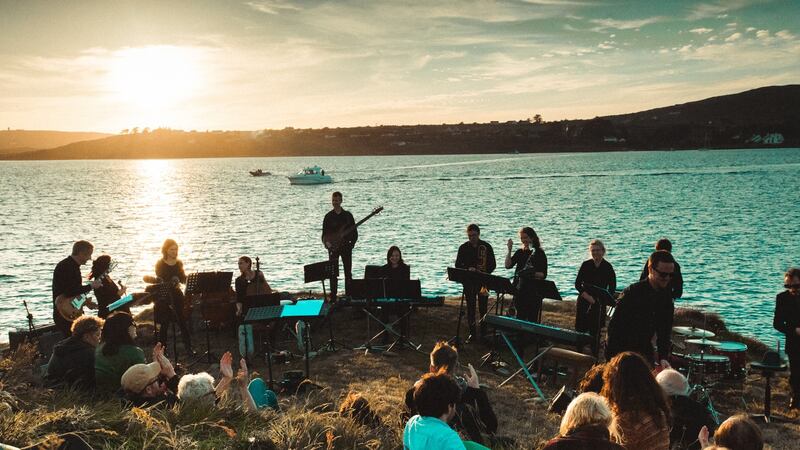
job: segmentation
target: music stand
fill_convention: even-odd
[[[464,312],[463,310],[465,301],[464,287],[468,284],[478,284],[473,282],[474,278],[470,275],[475,273],[474,271],[470,271],[463,269],[448,267],[447,270],[448,280],[461,284],[462,284],[462,293],[459,306],[457,325],[455,335],[447,342],[454,344],[457,348],[460,347],[461,343],[460,331],[462,319]]]
[[[339,269],[338,258],[336,261],[328,260],[310,264],[304,266],[304,283],[308,283],[318,281],[322,281],[323,293],[323,298],[327,299],[325,280],[339,277]],[[335,302],[335,299],[331,299],[331,302]]]
[[[602,328],[601,324],[604,320],[603,307],[608,307],[612,308],[616,306],[616,301],[613,295],[608,290],[590,283],[583,282],[581,287],[593,297],[601,304],[597,306],[600,308],[597,314],[597,333],[594,337],[594,345],[593,354],[596,358],[599,356],[600,340]],[[591,307],[596,305],[590,305]]]
[[[160,321],[157,313],[158,307],[156,302],[166,306],[168,310],[173,316],[168,325],[167,336],[171,330],[173,343],[173,356],[176,362],[178,361],[177,340],[175,326],[178,319],[174,306],[174,300],[172,294],[173,283],[162,282],[154,284],[149,284],[144,291],[154,295],[153,315],[154,329],[153,327],[154,340],[158,343],[158,333],[156,331],[156,325],[163,326],[165,325]],[[166,347],[168,347],[168,343],[161,343]]]
[[[189,364],[190,367],[198,362],[205,356],[208,364],[214,363],[217,358],[211,351],[210,346],[210,337],[209,330],[211,322],[207,317],[208,303],[208,299],[210,295],[228,294],[231,285],[233,272],[201,272],[188,274],[185,293],[186,296],[195,296],[199,297],[202,318],[205,326],[206,350],[203,354],[199,355],[195,361]]]
[[[382,266],[374,265],[365,265],[364,279],[370,279],[383,278],[384,276],[383,270]]]
[[[280,319],[295,319],[299,320],[326,317],[330,312],[331,306],[323,299],[312,299],[308,300],[299,300],[295,305],[288,305],[257,307],[249,309],[244,319],[244,322],[254,323],[259,322],[268,322]],[[310,344],[310,326],[307,327],[303,337],[305,358],[305,377],[307,380],[310,376],[310,356],[309,352]],[[268,345],[267,356],[269,379],[269,386],[272,391],[274,382],[271,360],[271,350]]]
[[[326,279],[338,278],[339,274],[338,257],[335,261],[331,260],[327,260],[316,263],[309,264],[304,266],[304,282],[307,283],[317,281],[321,281],[323,289],[323,299],[327,299],[325,283]],[[327,321],[329,330],[329,339],[320,349],[320,351],[325,350],[333,352],[337,351],[337,342],[334,337],[331,316],[337,300],[332,298],[330,302],[331,306],[330,310],[323,320]],[[344,348],[347,346],[342,342],[338,342],[339,345]]]

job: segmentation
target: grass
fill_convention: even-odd
[[[35,352],[31,346],[24,346],[0,360],[0,442],[17,446],[31,445],[50,437],[75,432],[96,448],[145,449],[402,449],[401,411],[405,392],[428,366],[427,355],[404,349],[396,358],[343,349],[322,353],[311,360],[311,381],[318,387],[303,395],[280,395],[281,412],[270,411],[246,414],[231,401],[223,401],[217,408],[182,405],[172,408],[125,409],[118,401],[87,398],[73,391],[56,391],[40,387],[35,372]],[[488,370],[478,370],[499,419],[499,434],[512,438],[519,449],[537,448],[556,434],[560,418],[546,412],[547,405],[533,401],[534,394],[530,384],[519,378],[501,388],[496,387],[503,378]],[[759,375],[749,375],[744,383],[723,383],[714,388],[712,397],[718,410],[726,416],[741,412],[761,412],[764,386]],[[457,302],[449,299],[445,307],[419,309],[412,322],[412,340],[422,344],[426,353],[437,340],[452,337],[457,319]],[[773,412],[792,419],[795,423],[773,424],[763,427],[769,447],[776,449],[795,448],[800,434],[798,414],[784,409],[788,398],[787,373],[773,381]],[[347,309],[339,309],[333,316],[334,335],[354,347],[365,340],[366,319]],[[359,393],[368,400],[382,425],[363,426],[338,413],[338,406],[349,393]],[[545,323],[572,329],[574,302],[546,303],[543,319]],[[213,352],[217,354],[237,347],[232,331],[211,331]],[[468,345],[461,349],[461,362],[477,366],[487,347]],[[702,312],[680,309],[676,314],[676,325],[703,324]],[[709,315],[706,326],[726,340],[742,340],[727,332],[722,321]],[[315,324],[312,330],[313,346],[320,347],[328,338],[327,324]],[[279,380],[283,371],[302,369],[302,358],[275,367],[275,377]],[[758,360],[765,349],[760,343],[744,339],[748,345],[751,360]],[[205,370],[215,376],[219,375],[216,365],[197,364],[190,371]],[[204,345],[205,338],[201,324],[195,323],[195,341]],[[253,362],[254,369],[266,378],[266,365],[262,358]],[[560,386],[545,384],[541,387],[551,397]],[[297,352],[294,342],[283,342],[281,346]]]

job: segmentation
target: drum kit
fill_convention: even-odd
[[[714,408],[710,395],[710,390],[716,382],[722,379],[740,381],[745,379],[747,359],[746,355],[747,345],[743,343],[731,341],[717,341],[710,339],[716,337],[713,332],[701,328],[678,326],[673,328],[673,332],[680,338],[676,340],[677,346],[686,350],[685,354],[675,353],[673,361],[676,368],[683,373],[689,381],[691,386],[691,396],[706,406],[716,422],[719,424],[719,415]]]

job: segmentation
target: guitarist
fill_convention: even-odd
[[[93,251],[93,246],[89,241],[81,240],[74,243],[71,255],[59,262],[54,269],[52,282],[53,316],[54,321],[58,329],[68,338],[71,334],[71,330],[72,322],[62,317],[59,313],[56,307],[56,298],[60,295],[72,297],[87,293],[93,289],[98,288],[102,286],[102,281],[98,279],[92,280],[91,284],[82,285],[82,279],[80,267],[90,261]],[[87,300],[86,306],[94,308],[97,306],[92,302]]]
[[[329,253],[330,260],[338,265],[340,255],[345,274],[345,288],[346,290],[352,278],[352,250],[358,238],[358,232],[355,226],[355,221],[352,214],[341,207],[343,197],[341,193],[337,191],[332,194],[331,200],[333,209],[326,214],[323,221],[323,225],[322,240]],[[330,282],[331,301],[335,301],[337,297],[338,279],[334,277]],[[343,236],[341,233],[352,226],[352,231]]]

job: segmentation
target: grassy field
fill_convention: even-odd
[[[401,449],[402,428],[400,419],[404,393],[428,366],[427,353],[436,341],[453,337],[457,320],[458,302],[449,299],[443,308],[419,308],[412,321],[412,340],[421,344],[424,354],[405,349],[396,356],[387,356],[346,349],[320,353],[310,360],[311,380],[319,388],[302,395],[280,395],[281,412],[267,411],[248,414],[241,411],[231,399],[212,409],[186,405],[174,408],[124,409],[117,400],[94,400],[74,393],[41,388],[37,382],[31,347],[23,348],[0,361],[0,442],[17,446],[31,445],[51,436],[75,431],[96,448],[154,449],[159,448],[201,449]],[[556,433],[560,417],[547,413],[547,404],[534,400],[535,394],[530,384],[520,377],[500,388],[496,387],[504,377],[488,370],[478,370],[499,419],[498,434],[514,439],[514,448],[524,449],[537,448]],[[751,374],[741,383],[721,383],[714,388],[712,396],[716,408],[725,417],[739,412],[758,413],[763,409],[764,383],[760,375]],[[768,444],[773,449],[795,449],[800,435],[800,415],[785,409],[788,399],[787,373],[773,381],[773,413],[789,418],[793,423],[774,423],[763,427]],[[366,319],[349,308],[341,308],[332,315],[334,336],[352,348],[366,339]],[[358,392],[368,400],[382,421],[380,426],[360,426],[338,413],[337,407],[349,392]],[[545,323],[572,328],[575,302],[546,303],[543,319]],[[237,351],[233,330],[211,331],[212,351],[217,355],[226,350]],[[462,364],[471,363],[477,367],[481,356],[489,350],[485,345],[464,345],[460,351]],[[710,315],[706,326],[724,340],[743,340],[725,331],[722,321]],[[676,324],[702,324],[702,315],[698,311],[678,310]],[[328,338],[327,324],[312,324],[313,347],[321,347]],[[303,368],[302,356],[274,368],[275,378],[280,379],[284,371]],[[765,348],[761,343],[748,340],[750,360],[759,360]],[[193,372],[205,370],[218,378],[218,368],[203,361],[187,369]],[[194,323],[197,350],[205,350],[205,336],[200,323]],[[267,370],[264,358],[254,358],[252,370],[267,378]],[[550,398],[561,385],[544,382],[542,388]],[[279,345],[298,354],[297,343],[287,340]],[[185,368],[187,362],[183,356],[179,361]],[[504,353],[504,360],[511,362],[509,355]]]

